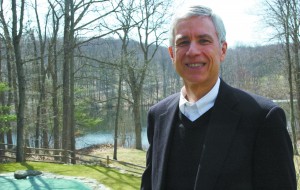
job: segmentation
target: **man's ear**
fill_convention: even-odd
[[[221,61],[222,63],[225,59],[227,51],[227,42],[226,41],[222,43],[221,52],[222,50],[221,55]]]
[[[168,48],[169,54],[172,60],[174,59],[174,56],[173,47],[171,46]]]

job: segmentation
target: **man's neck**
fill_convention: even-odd
[[[182,90],[185,92],[186,96],[185,98],[190,102],[196,102],[203,97],[209,92],[210,92],[212,88],[213,88],[216,83],[218,79],[218,77],[215,81],[205,85],[205,84],[185,84]]]

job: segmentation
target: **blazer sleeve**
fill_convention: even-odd
[[[259,128],[258,132],[254,151],[253,172],[253,181],[255,190],[297,190],[295,169],[293,159],[293,149],[291,141],[287,130],[286,119],[284,111],[280,107],[274,106],[268,113],[265,117],[263,123]]]
[[[151,108],[148,113],[147,126],[147,136],[149,144],[149,147],[147,151],[146,160],[146,168],[142,176],[141,186],[141,190],[151,190],[152,188],[152,152],[153,146],[152,146],[154,130],[153,129],[153,118],[151,112]]]

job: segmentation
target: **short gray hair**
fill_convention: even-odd
[[[209,17],[212,21],[215,27],[219,41],[220,45],[224,42],[226,41],[226,32],[224,24],[220,16],[219,16],[213,12],[211,8],[200,5],[192,5],[183,10],[181,10],[182,12],[178,14],[175,14],[171,25],[170,32],[169,40],[170,46],[174,46],[174,38],[175,32],[174,30],[179,21],[184,19],[196,16],[200,16]]]

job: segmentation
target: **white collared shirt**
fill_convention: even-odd
[[[188,101],[185,97],[186,97],[186,93],[182,90],[184,89],[182,87],[179,104],[179,108],[182,113],[183,114],[192,121],[194,121],[214,106],[215,101],[217,97],[220,85],[220,79],[219,77],[216,83],[212,89],[203,97],[196,102],[193,103],[189,102]]]

